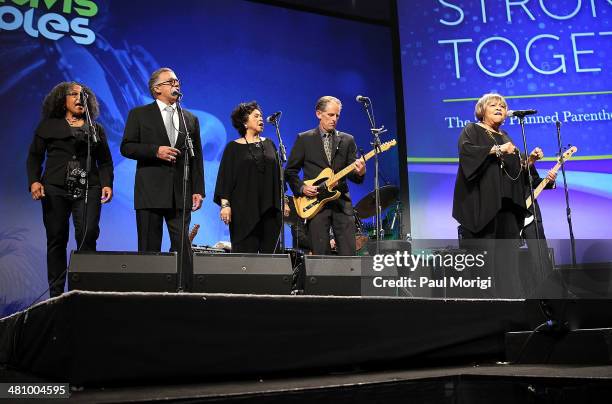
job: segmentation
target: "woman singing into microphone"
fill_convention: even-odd
[[[43,220],[46,231],[47,243],[47,265],[50,297],[59,296],[64,290],[67,262],[66,251],[69,234],[69,219],[72,214],[77,250],[95,250],[99,231],[101,204],[110,202],[113,194],[113,163],[104,128],[96,121],[92,129],[86,122],[85,109],[86,103],[92,120],[97,118],[99,110],[97,99],[91,90],[82,84],[71,82],[62,82],[54,87],[44,99],[42,111],[42,119],[35,131],[33,140],[30,146],[27,161],[27,169],[29,190],[33,199],[42,201]],[[88,149],[91,153],[91,161],[88,173],[87,161]],[[84,200],[87,193],[87,208]]]
[[[507,102],[501,95],[490,93],[482,96],[476,103],[475,112],[478,122],[466,124],[461,133],[458,141],[459,163],[455,185],[453,203],[453,216],[459,223],[460,245],[464,248],[474,248],[488,253],[487,259],[493,280],[495,297],[521,297],[521,288],[517,274],[518,264],[518,247],[519,231],[527,212],[525,203],[523,166],[519,152],[506,132],[500,129],[508,113]]]
[[[231,114],[232,124],[241,136],[237,139],[230,141],[226,146],[220,164],[214,198],[215,203],[221,206],[220,217],[229,227],[233,253],[279,253],[279,236],[281,229],[281,213],[283,209],[288,216],[289,208],[286,202],[283,208],[280,203],[280,185],[279,164],[275,146],[272,141],[260,136],[264,127],[264,120],[261,108],[256,101],[239,104]]]

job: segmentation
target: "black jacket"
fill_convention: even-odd
[[[186,153],[185,148],[185,128],[181,121],[175,148],[182,150],[176,161],[172,163],[158,159],[156,156],[159,146],[170,146],[160,110],[157,103],[153,103],[132,109],[128,116],[120,149],[122,155],[126,157],[137,161],[134,195],[134,209],[173,208],[180,209],[182,206],[183,158]],[[195,156],[190,163],[190,179],[187,190],[188,198],[188,206],[191,206],[191,194],[200,194],[205,197],[204,188],[204,182],[203,159],[198,118],[188,111],[184,110],[185,119],[193,142]]]
[[[300,196],[304,180],[316,178],[322,170],[330,166],[327,160],[319,127],[299,134],[290,154],[285,170],[285,177],[294,195]],[[336,173],[356,161],[356,145],[353,135],[337,131],[333,137],[332,152],[332,169]],[[341,180],[335,189],[339,190],[342,194],[337,201],[346,215],[353,215],[353,210],[346,178],[350,179],[352,182],[360,184],[364,181],[365,176],[359,176],[353,171]],[[299,176],[299,171],[303,169],[303,180]]]
[[[79,141],[73,136],[71,128],[64,118],[50,118],[42,121],[36,129],[33,140],[30,146],[27,159],[28,192],[32,183],[39,182],[64,187],[67,165],[69,161],[78,160],[82,168],[86,167],[87,146],[85,141]],[[96,122],[95,127],[100,140],[97,144],[93,145],[89,181],[90,186],[112,187],[114,177],[112,156],[110,152],[105,132],[102,126]],[[46,162],[43,174],[43,162]]]
[[[497,214],[502,208],[502,197],[511,199],[517,211],[524,215],[526,214],[523,177],[518,178],[517,181],[511,181],[501,169],[496,156],[489,152],[495,143],[486,133],[483,128],[475,123],[470,123],[463,128],[458,143],[459,165],[455,183],[453,202],[453,216],[463,227],[474,233],[480,232]],[[505,157],[508,166],[513,162],[518,166],[516,155]],[[504,196],[503,186],[508,186],[511,191],[511,195]],[[507,134],[501,130],[503,137],[502,142],[511,141]]]

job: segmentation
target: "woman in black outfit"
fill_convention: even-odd
[[[215,191],[214,202],[221,206],[220,216],[224,223],[229,225],[233,253],[269,253],[280,252],[278,248],[279,235],[281,230],[281,213],[284,209],[288,214],[288,205],[281,207],[279,166],[275,145],[271,140],[261,137],[264,126],[262,110],[256,102],[240,103],[231,114],[232,124],[240,134],[240,138],[229,142],[225,148],[220,164]]]
[[[476,246],[480,249],[488,250],[488,262],[493,263],[493,281],[498,297],[512,297],[520,292],[518,277],[512,275],[516,272],[519,232],[527,212],[525,203],[523,166],[519,152],[506,132],[500,129],[507,115],[507,103],[500,94],[485,94],[478,101],[475,108],[475,114],[478,122],[469,124],[464,127],[459,138],[459,166],[456,179],[453,203],[453,217],[460,223],[459,232],[463,247]]]
[[[522,169],[519,152],[506,132],[499,128],[507,116],[507,103],[500,94],[486,94],[476,103],[475,114],[479,122],[466,125],[462,130],[459,140],[459,167],[456,179],[453,206],[453,216],[460,224],[462,238],[518,238],[520,226],[526,214]]]
[[[97,99],[90,89],[81,84],[73,82],[62,82],[54,87],[44,99],[42,111],[42,119],[35,131],[33,140],[30,146],[27,161],[28,184],[32,199],[42,201],[43,217],[47,239],[47,265],[50,297],[59,296],[64,290],[67,262],[66,251],[69,234],[69,219],[72,214],[77,250],[96,250],[96,242],[99,235],[99,224],[101,205],[112,200],[113,163],[104,129],[98,122],[94,123],[96,139],[85,118],[84,98],[86,100],[92,120],[98,116],[99,109]],[[85,204],[85,184],[78,180],[88,178],[86,218],[84,222]],[[88,176],[86,172],[87,164],[88,139],[91,152],[91,164]]]

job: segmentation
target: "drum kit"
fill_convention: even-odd
[[[381,187],[379,191],[381,211],[387,210],[383,217],[381,229],[381,239],[388,240],[397,240],[401,239],[401,205],[398,198],[399,194],[399,188],[393,185],[386,185]],[[355,233],[357,251],[362,252],[365,248],[369,240],[376,240],[376,226],[374,223],[374,216],[376,215],[375,192],[373,191],[363,197],[354,207],[356,235]],[[290,213],[288,217],[285,217],[285,223],[292,226],[297,225],[297,222],[302,220],[297,214],[294,204],[290,203]]]
[[[396,186],[390,185],[381,186],[379,191],[380,205],[381,212],[387,211],[382,217],[382,221],[380,231],[382,240],[397,240],[401,239],[401,204],[398,198],[399,194],[399,190]],[[377,236],[377,231],[374,219],[376,214],[375,193],[374,190],[365,196],[354,206],[356,229],[357,251],[364,250],[368,240],[376,240]]]

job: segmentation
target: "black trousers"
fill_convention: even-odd
[[[527,245],[529,257],[529,267],[521,270],[522,279],[524,288],[528,291],[528,296],[538,297],[533,295],[537,292],[538,287],[548,277],[552,274],[553,270],[552,262],[550,258],[542,221],[540,220],[534,220],[522,230],[522,235]],[[539,233],[536,236],[536,225]]]
[[[338,255],[343,256],[356,256],[355,223],[354,217],[344,213],[339,205],[332,202],[327,205],[315,216],[308,222],[308,232],[312,249],[312,253],[316,255],[331,255],[330,236],[330,227],[333,231]]]
[[[181,257],[181,234],[183,219],[183,210],[168,208],[170,209],[137,209],[136,214],[138,241],[138,250],[144,252],[161,252],[163,229],[163,221],[165,220],[171,244],[170,251],[179,253],[178,259],[182,262],[183,270],[183,284],[189,291],[191,284],[191,279],[193,272],[192,249],[188,236],[191,217],[191,211],[187,212],[185,219],[184,246],[184,253]]]
[[[291,226],[291,232],[293,244],[293,248],[302,250],[303,252],[307,254],[311,252],[310,238],[309,237],[306,224],[304,224],[303,219],[299,219],[296,224]]]
[[[95,251],[97,239],[99,235],[99,224],[101,209],[101,186],[91,186],[88,193],[86,218],[83,217],[85,209],[85,199],[74,200],[66,196],[66,190],[62,187],[51,185],[45,185],[45,196],[42,200],[43,220],[46,232],[47,242],[47,267],[50,297],[60,296],[64,291],[65,286],[67,263],[67,248],[69,233],[69,219],[72,214],[77,249]]]
[[[246,238],[239,241],[232,240],[232,253],[262,253],[267,254],[278,253],[282,253],[279,248],[279,238],[281,222],[281,212],[274,208],[271,208],[264,213],[256,225]]]
[[[486,250],[487,254],[485,270],[492,278],[493,288],[490,294],[481,297],[508,298],[525,298],[524,291],[518,271],[518,253],[520,224],[523,220],[520,214],[511,204],[504,201],[502,208],[497,214],[480,232],[474,233],[464,228],[460,229],[460,247],[476,254]],[[479,275],[483,279],[485,274],[479,274],[475,271],[471,271],[474,276]]]

